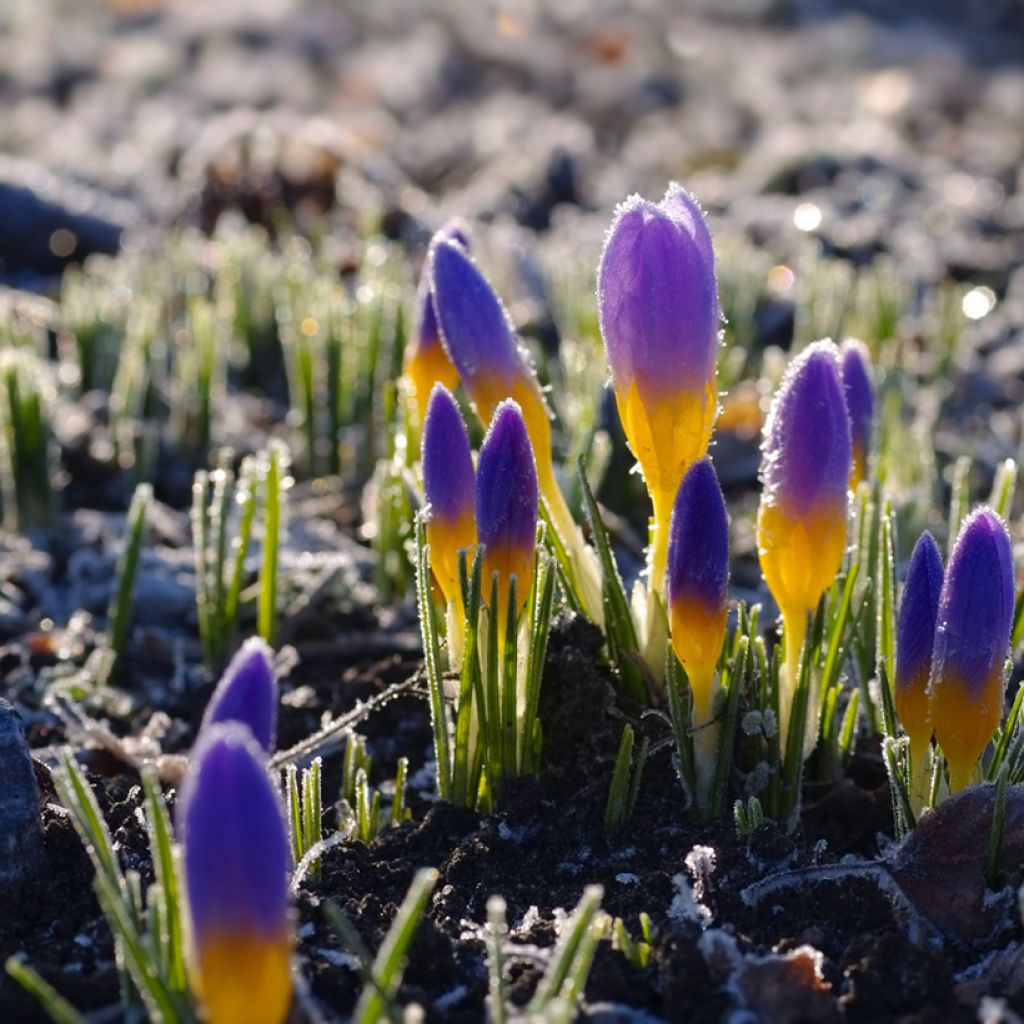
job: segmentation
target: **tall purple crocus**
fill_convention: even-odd
[[[1002,718],[1004,693],[1003,666],[1007,658],[1014,605],[1014,571],[1010,540],[1004,521],[988,507],[980,507],[964,521],[951,556],[940,596],[931,679],[929,686],[931,720],[937,740],[948,762],[951,792],[956,792],[969,783],[975,766]]]
[[[674,183],[659,204],[632,195],[618,208],[603,251],[598,276],[598,295],[601,330],[620,416],[629,443],[641,467],[655,509],[651,555],[651,586],[660,593],[663,585],[671,509],[685,470],[706,452],[717,411],[716,358],[720,317],[711,237],[697,201]]]
[[[276,741],[277,713],[279,694],[272,649],[261,638],[250,638],[241,647],[229,664],[211,698],[204,715],[201,729],[203,733],[213,725],[228,722],[239,722],[247,726],[255,739],[267,755],[272,751]]]
[[[477,541],[475,511],[475,478],[470,444],[464,421],[453,397],[442,384],[433,387],[424,422],[422,449],[424,488],[429,514],[426,528],[433,570],[447,601],[461,608],[461,590],[458,571],[459,551],[473,546]]]
[[[848,413],[850,418],[852,447],[852,468],[850,480],[851,489],[855,490],[866,476],[871,440],[874,410],[874,397],[870,368],[870,357],[864,344],[855,339],[846,339],[841,350],[841,372]]]
[[[499,627],[506,621],[507,598],[510,580],[514,576],[516,580],[517,603],[521,609],[528,597],[533,579],[539,500],[536,466],[529,436],[519,406],[512,400],[499,403],[480,451],[476,481],[476,515],[479,540],[484,546],[483,571],[483,590],[485,599],[489,599],[492,576],[497,573],[499,593]]]
[[[185,885],[191,924],[191,964],[194,986],[212,1024],[281,1024],[289,1010],[292,988],[290,966],[292,935],[289,895],[289,843],[281,801],[266,768],[264,752],[244,726],[234,723],[211,726],[201,737],[183,784],[178,807],[178,832],[183,845]]]
[[[806,348],[792,364],[769,412],[762,451],[762,493],[758,518],[758,553],[763,574],[783,617],[786,657],[780,711],[783,736],[787,733],[791,698],[797,679],[808,614],[813,611],[838,571],[845,550],[851,454],[850,424],[839,372],[837,348],[829,341],[820,341]]]

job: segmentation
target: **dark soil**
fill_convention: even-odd
[[[321,911],[328,899],[343,909],[372,949],[381,942],[417,868],[435,866],[441,874],[413,948],[399,998],[421,1004],[432,1021],[481,1021],[488,977],[481,933],[488,896],[497,893],[506,899],[512,943],[523,948],[509,956],[511,998],[520,1006],[529,1001],[557,935],[559,916],[572,910],[586,884],[604,886],[604,908],[637,937],[641,912],[649,913],[655,934],[649,964],[642,969],[602,942],[586,990],[585,1013],[608,1020],[649,1018],[691,1022],[718,1021],[743,1006],[765,1021],[974,1021],[980,993],[1008,996],[1011,1007],[1024,1011],[1024,992],[1012,987],[1013,971],[985,972],[986,956],[1021,941],[1019,924],[980,943],[910,941],[906,915],[872,880],[852,877],[796,885],[748,906],[743,889],[777,872],[887,854],[888,796],[876,749],[859,750],[849,778],[807,793],[802,827],[792,835],[770,823],[746,840],[727,821],[707,826],[691,820],[665,744],[668,729],[657,716],[633,722],[649,734],[653,748],[634,817],[619,833],[607,834],[603,819],[617,737],[629,714],[617,705],[607,673],[596,664],[597,632],[580,620],[562,620],[552,636],[541,712],[547,743],[542,777],[505,782],[498,812],[484,816],[412,796],[417,818],[386,832],[372,844],[345,843],[326,852],[320,875],[302,883],[298,904],[299,961],[319,1010],[340,1018],[353,1009],[361,984]],[[45,810],[47,871],[6,909],[0,925],[0,957],[20,950],[64,994],[84,1009],[110,1006],[118,992],[110,936],[91,891],[89,862],[66,818],[52,805]],[[392,702],[362,726],[387,778],[397,756],[409,756],[415,773],[431,742],[424,701],[411,695]],[[130,774],[102,775],[102,761],[87,761],[124,865],[149,875],[137,780]],[[393,660],[351,674],[327,696],[325,684],[312,683],[319,709],[349,704],[409,675],[412,663]],[[39,1012],[9,979],[0,980],[0,1019],[13,1023],[39,1020]],[[284,700],[283,737],[306,735],[308,724]],[[325,803],[339,782],[338,758],[326,773]],[[691,854],[695,847],[710,847],[710,873]]]

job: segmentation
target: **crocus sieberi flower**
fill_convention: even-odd
[[[868,460],[870,454],[874,407],[874,396],[870,368],[870,357],[864,344],[855,339],[847,339],[841,348],[841,374],[851,428],[852,454],[851,489],[855,490],[866,476]]]
[[[829,340],[810,345],[793,362],[772,405],[766,425],[762,454],[762,493],[758,517],[758,551],[762,572],[783,617],[786,657],[780,683],[780,725],[784,745],[787,736],[792,697],[796,687],[808,617],[837,574],[845,550],[851,454],[850,426],[839,371],[837,350]],[[812,696],[809,714],[816,714],[816,700]]]
[[[411,338],[404,356],[404,373],[408,381],[417,410],[420,425],[424,425],[428,401],[435,383],[439,383],[451,390],[457,386],[459,375],[443,346],[436,316],[428,257],[423,268],[416,297],[415,316]],[[434,240],[448,239],[468,250],[469,246],[468,228],[460,219],[452,219],[434,235]]]
[[[272,650],[261,638],[250,638],[242,646],[228,665],[209,702],[203,718],[201,733],[214,725],[229,722],[239,722],[245,725],[267,755],[272,751],[276,742],[277,712],[279,693]]]
[[[517,604],[521,610],[529,595],[533,580],[539,496],[536,466],[528,432],[519,406],[510,399],[498,405],[480,451],[476,481],[476,515],[479,540],[484,547],[482,574],[483,598],[489,602],[494,573],[498,575],[498,625],[503,632],[506,621],[510,579],[515,576]]]
[[[574,564],[586,611],[597,624],[603,622],[599,568],[591,550],[586,547],[557,483],[552,459],[550,418],[548,407],[525,350],[520,348],[507,313],[497,295],[464,247],[451,239],[436,238],[429,257],[435,310],[442,340],[482,423],[490,423],[501,401],[511,398],[518,404],[529,435],[536,461],[536,474],[554,526]]]
[[[726,623],[729,558],[728,521],[723,495],[712,462],[706,457],[692,464],[686,473],[679,488],[671,517],[667,561],[667,594],[672,646],[688,677],[693,698],[694,727],[702,727],[710,720],[715,671],[723,643]]]
[[[650,556],[650,586],[659,593],[663,592],[670,513],[686,468],[706,453],[717,410],[716,358],[720,319],[712,242],[701,210],[695,199],[674,183],[659,204],[633,195],[618,208],[603,251],[598,276],[600,325],[620,417],[628,442],[639,463],[653,503],[654,523]]]
[[[441,384],[436,384],[432,391],[424,422],[422,444],[422,463],[425,495],[428,511],[426,530],[433,572],[447,601],[461,609],[462,602],[458,568],[460,551],[476,544],[475,493],[475,477],[470,444],[464,421],[452,394]]]
[[[247,728],[236,722],[209,727],[197,744],[183,784],[178,807],[178,831],[183,847],[185,883],[190,924],[190,968],[196,993],[206,1009],[209,1024],[279,1024],[285,1019],[291,1000],[291,973],[292,928],[289,900],[289,844],[283,809],[275,786],[268,773],[264,753]]]
[[[928,684],[930,679],[940,594],[944,573],[941,555],[931,534],[925,530],[915,545],[908,569],[899,609],[896,644],[896,660],[893,684],[896,710],[904,730],[910,739],[912,760],[918,765],[931,739],[932,730],[929,714]]]
[[[950,792],[957,792],[970,782],[974,768],[1002,718],[1004,698],[1003,664],[1007,658],[1014,605],[1014,572],[1010,539],[1002,519],[988,507],[980,507],[964,521],[951,554],[939,600],[932,672],[929,687],[931,725],[949,767]]]

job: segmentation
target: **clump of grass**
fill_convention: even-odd
[[[0,510],[4,527],[13,532],[45,528],[53,524],[57,512],[56,477],[56,447],[52,427],[53,408],[55,393],[48,365],[34,349],[27,347],[13,347],[0,353]]]
[[[356,1024],[377,1024],[382,1020],[398,1021],[404,1019],[402,1010],[396,999],[411,946],[438,877],[437,870],[426,868],[418,871],[376,956],[372,955],[354,926],[341,909],[332,903],[325,904],[325,912],[328,922],[350,954],[356,959],[365,986],[351,1018]]]

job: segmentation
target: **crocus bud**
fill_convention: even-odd
[[[509,317],[493,289],[464,248],[450,240],[436,238],[429,257],[436,315],[444,344],[482,423],[491,421],[500,402],[510,397],[518,404],[532,445],[539,487],[545,499],[550,518],[574,566],[580,599],[591,619],[600,625],[603,621],[600,572],[594,552],[587,547],[559,488],[552,459],[550,415],[545,399],[525,351],[519,347]]]
[[[416,298],[413,331],[404,358],[404,373],[410,383],[413,397],[416,403],[420,425],[424,423],[428,400],[435,383],[440,383],[450,390],[458,384],[458,373],[443,346],[435,312],[428,257],[423,267]],[[435,234],[434,240],[448,239],[469,250],[468,228],[460,219],[451,220]]]
[[[844,392],[851,425],[852,456],[851,489],[855,490],[866,476],[868,459],[870,452],[874,405],[874,395],[871,379],[869,355],[865,346],[855,339],[846,339],[841,350],[841,370]]]
[[[266,769],[264,752],[243,725],[233,723],[212,726],[199,741],[183,784],[178,809],[179,836],[183,845],[185,882],[191,929],[190,965],[195,991],[206,1009],[210,1024],[279,1024],[285,1019],[291,1000],[290,964],[292,940],[289,900],[289,846],[284,814],[277,791]]]
[[[964,521],[951,555],[940,595],[931,680],[929,687],[931,720],[934,732],[948,763],[951,793],[968,785],[975,765],[1002,719],[1004,691],[1003,668],[1007,655],[1014,604],[1014,573],[1010,540],[1003,520],[989,508],[981,507]]]
[[[943,581],[943,567],[941,555],[931,534],[926,531],[921,535],[913,551],[902,595],[898,616],[894,693],[896,710],[905,731],[910,738],[912,750],[918,755],[931,738],[932,729],[929,717],[928,685],[930,676],[940,593]]]
[[[713,677],[723,643],[726,622],[729,557],[728,522],[724,499],[712,462],[706,457],[694,463],[687,471],[678,490],[671,518],[667,562],[667,590],[672,646],[688,677],[693,695],[695,724],[702,725],[710,718]]]
[[[474,467],[466,427],[454,398],[441,383],[433,387],[425,417],[422,444],[422,461],[425,497],[429,511],[426,528],[433,571],[446,600],[461,608],[461,591],[458,567],[458,552],[476,544],[475,495]]]
[[[210,700],[203,718],[201,732],[216,724],[230,722],[239,722],[248,727],[253,737],[267,754],[272,751],[276,740],[277,712],[279,695],[272,650],[261,638],[249,638],[228,665]]]
[[[480,451],[476,481],[476,513],[479,542],[484,545],[483,572],[483,597],[489,601],[493,574],[498,573],[499,627],[503,627],[506,620],[507,597],[510,578],[515,575],[517,600],[520,610],[527,600],[532,585],[539,500],[536,467],[528,433],[519,406],[510,399],[498,405]]]
[[[796,686],[808,613],[813,610],[839,570],[845,547],[851,455],[850,425],[839,373],[837,349],[829,340],[810,345],[792,364],[769,412],[762,451],[762,493],[758,517],[758,553],[763,574],[783,616],[786,656],[780,701],[781,736],[787,737],[791,698]],[[815,722],[817,695],[812,695],[809,714]]]
[[[651,585],[660,592],[663,584],[668,524],[675,495],[687,467],[706,453],[717,409],[716,358],[720,315],[711,238],[699,205],[680,186],[672,184],[660,203],[652,203],[634,195],[619,206],[603,251],[598,276],[600,324],[620,416],[629,444],[641,467],[653,503],[655,527],[651,556]]]

